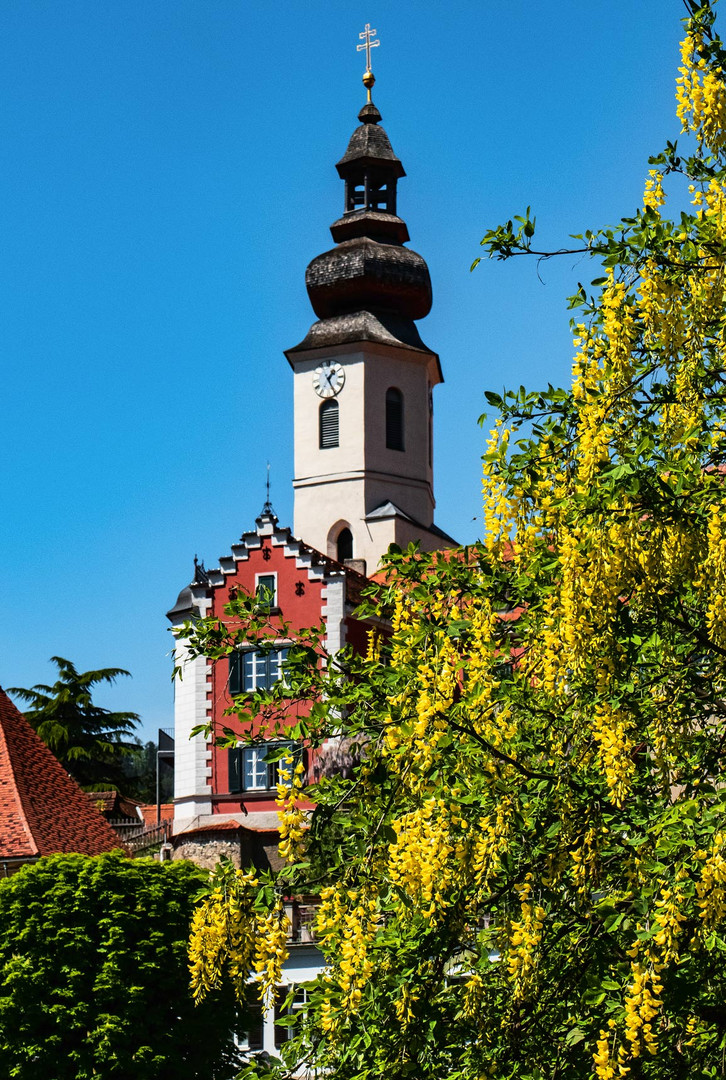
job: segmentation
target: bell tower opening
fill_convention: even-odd
[[[396,193],[397,179],[395,175],[387,174],[378,169],[353,170],[345,182],[345,214],[360,210],[396,214]]]
[[[399,389],[392,387],[386,391],[385,408],[386,440],[386,448],[398,451],[404,451],[404,402],[403,395]]]
[[[353,538],[350,528],[344,527],[338,535],[336,544],[337,552],[337,561],[341,563],[353,558]]]
[[[327,536],[327,553],[328,557],[342,563],[353,558],[354,541],[352,531],[348,522],[340,518],[330,529]]]

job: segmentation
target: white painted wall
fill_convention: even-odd
[[[182,678],[175,680],[174,716],[175,744],[174,794],[175,806],[174,829],[178,831],[198,816],[211,814],[211,750],[202,734],[190,739],[193,728],[206,722],[208,705],[207,693],[212,689],[208,661],[203,657],[189,658],[184,642],[177,642],[175,650],[176,662],[182,669]]]
[[[435,358],[403,348],[365,343],[294,354],[295,493],[294,534],[318,550],[331,554],[331,526],[344,521],[348,523],[354,538],[353,558],[365,559],[371,573],[394,538],[389,529],[367,527],[365,516],[388,500],[426,527],[433,522],[434,500],[430,447],[429,391],[440,379]],[[313,387],[313,373],[323,360],[339,362],[345,370],[345,385],[338,395],[340,444],[337,448],[319,448],[319,412],[321,401]],[[404,451],[387,449],[385,431],[385,399],[388,388],[395,387],[404,395]]]

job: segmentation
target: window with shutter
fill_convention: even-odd
[[[238,1044],[242,1050],[258,1051],[263,1049],[264,1041],[264,1022],[262,1008],[260,1005],[247,1006],[247,1028],[238,1039]]]
[[[275,1001],[275,1047],[279,1048],[298,1034],[300,1030],[292,1022],[294,1016],[306,1007],[308,1000],[308,991],[304,985],[297,984],[291,988],[278,986]],[[287,1000],[292,988],[294,995],[291,1002]]]
[[[265,650],[244,650],[234,652],[229,658],[229,691],[231,695],[254,691],[258,689],[269,689],[283,677],[282,666],[288,654],[288,647]]]
[[[237,746],[228,750],[228,772],[230,793],[274,790],[281,781],[279,767],[281,750],[285,770],[288,774],[292,771],[284,759],[290,756],[295,764],[303,759],[303,750],[301,746],[292,742],[271,742],[258,745]],[[268,755],[274,752],[276,760],[268,760]],[[289,786],[289,780],[284,781]]]
[[[402,392],[395,388],[389,388],[386,393],[386,448],[400,451],[404,451],[404,405]]]
[[[319,412],[319,426],[320,448],[331,448],[339,446],[339,411],[338,402],[334,400],[328,400],[321,404]]]

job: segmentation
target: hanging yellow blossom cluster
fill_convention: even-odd
[[[480,972],[474,971],[466,981],[464,985],[464,992],[462,1006],[462,1012],[464,1016],[470,1019],[474,1019],[480,1015],[486,992],[486,985]]]
[[[477,824],[471,857],[471,865],[476,883],[481,887],[489,887],[496,878],[501,866],[502,859],[509,847],[512,824],[512,798],[506,796],[501,799],[493,812],[483,817]]]
[[[276,802],[278,806],[279,832],[280,838],[278,846],[280,857],[287,862],[294,861],[302,852],[306,830],[306,819],[305,812],[300,805],[301,794],[304,786],[305,767],[302,761],[293,762],[292,757],[286,757],[279,763]]]
[[[189,956],[192,992],[196,1000],[201,1000],[211,990],[219,987],[224,977],[229,977],[240,1000],[244,1000],[253,971],[258,977],[254,984],[265,1007],[269,1006],[275,987],[281,982],[282,968],[288,956],[287,944],[288,922],[282,903],[278,900],[270,910],[258,912],[254,904],[260,887],[260,882],[254,871],[237,870],[226,874],[224,884],[214,888],[195,909],[190,933]]]
[[[654,1025],[661,1010],[663,986],[658,971],[659,965],[649,964],[634,961],[631,966],[631,980],[626,990],[624,1002],[624,1040],[618,1046],[618,1031],[615,1019],[610,1020],[606,1029],[601,1028],[593,1057],[596,1077],[600,1080],[609,1080],[630,1075],[633,1060],[639,1058],[645,1049],[652,1056],[658,1052],[658,1040]]]
[[[414,1019],[414,1007],[419,998],[418,993],[407,985],[403,985],[394,1006],[396,1017],[402,1028],[406,1028]]]
[[[710,594],[707,612],[707,624],[710,635],[715,644],[722,648],[726,647],[726,516],[721,507],[714,506],[709,517],[707,540],[708,545],[707,564],[710,577]]]
[[[419,642],[420,620],[425,612],[416,610],[412,602],[399,598],[394,615],[394,634],[392,644],[391,667],[405,670],[415,654],[419,659],[414,680],[410,681],[400,693],[391,698],[391,722],[387,725],[384,747],[392,752],[391,767],[402,769],[405,781],[415,792],[419,787],[421,774],[433,760],[438,744],[446,737],[448,712],[453,702],[459,681],[462,659],[447,631],[448,620],[462,617],[462,610],[437,597],[425,614],[428,625],[427,641]],[[417,765],[415,772],[397,752],[404,743],[409,746]]]
[[[509,443],[510,431],[502,425],[502,420],[498,419],[487,444],[487,452],[484,457],[483,501],[484,513],[484,543],[493,551],[504,536],[509,536],[510,527],[515,523],[511,503],[508,496],[508,488],[496,465],[497,457],[507,453]]]
[[[316,916],[316,938],[323,946],[334,950],[337,958],[334,968],[327,973],[326,982],[329,988],[324,998],[321,1017],[323,1030],[331,1034],[340,1028],[345,1018],[356,1012],[360,1007],[365,987],[373,971],[373,961],[368,950],[380,924],[379,901],[376,889],[370,887],[348,888],[343,883],[325,888],[321,891],[321,903]],[[333,986],[336,991],[337,1005],[333,1004]]]
[[[657,170],[650,170],[646,181],[643,202],[644,208],[650,208],[657,211],[665,202],[665,196],[662,184],[663,180],[663,176],[661,172]]]
[[[272,908],[257,918],[255,926],[256,941],[254,965],[254,970],[257,977],[260,997],[267,1009],[273,1005],[275,992],[282,980],[282,967],[288,956],[287,941],[289,929],[289,922],[279,896]]]
[[[598,841],[597,831],[591,827],[584,831],[581,842],[572,846],[570,853],[572,864],[572,877],[578,894],[583,898],[587,898],[592,887],[597,873],[598,859]]]
[[[657,951],[659,963],[665,964],[677,958],[679,950],[679,940],[683,926],[686,921],[684,893],[678,888],[664,888],[655,904],[654,921],[657,927],[657,931],[653,939],[653,944]]]
[[[647,968],[637,961],[631,966],[632,978],[625,997],[625,1036],[630,1048],[630,1052],[633,1057],[638,1057],[643,1049],[654,1055],[657,1051],[657,1039],[653,1029],[653,1022],[659,1011],[661,1002],[659,996],[662,992],[662,987],[658,973],[652,965]]]
[[[529,993],[537,967],[538,953],[541,942],[546,913],[543,907],[536,902],[534,895],[534,884],[531,875],[527,875],[526,880],[513,888],[520,902],[520,913],[518,919],[512,920],[505,938],[506,958],[509,979],[512,985],[514,1002],[520,1001]]]
[[[711,928],[723,922],[726,917],[726,836],[719,831],[714,837],[710,853],[699,852],[704,861],[699,881],[696,886],[697,900],[700,916],[706,927]]]
[[[609,703],[600,702],[595,707],[592,723],[593,737],[598,746],[598,758],[608,786],[612,802],[617,806],[622,805],[630,789],[630,783],[635,772],[633,757],[634,742],[630,730],[631,725],[628,716],[621,710],[613,709]]]
[[[397,838],[389,847],[388,872],[391,882],[401,890],[426,920],[433,922],[444,917],[446,910],[446,895],[453,877],[461,875],[461,861],[456,859],[463,854],[452,841],[449,809],[442,800],[427,799],[421,806],[397,819],[392,826]]]
[[[723,70],[708,63],[703,54],[703,39],[699,33],[688,33],[681,44],[681,56],[682,64],[677,82],[677,114],[683,125],[684,130],[692,132],[710,149],[715,152],[721,149],[726,141],[726,90]]]
[[[381,652],[381,634],[376,630],[372,628],[368,632],[367,640],[366,661],[369,663],[379,663]]]

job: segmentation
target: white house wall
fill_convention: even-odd
[[[203,735],[191,736],[191,732],[197,726],[206,722],[208,714],[208,694],[211,689],[208,662],[204,657],[189,658],[185,644],[178,642],[176,648],[176,661],[182,670],[182,677],[175,680],[174,718],[175,736],[175,767],[174,792],[175,810],[174,827],[176,833],[195,818],[211,814],[211,752]]]

